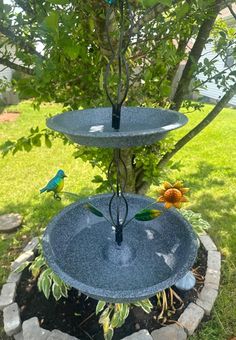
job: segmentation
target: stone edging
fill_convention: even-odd
[[[192,335],[197,328],[205,314],[209,316],[212,309],[218,293],[220,280],[221,256],[212,240],[207,234],[199,235],[200,240],[207,252],[207,268],[204,285],[195,303],[190,303],[180,316],[176,324],[167,326],[154,331],[150,334],[147,330],[142,330],[124,338],[121,340],[168,340],[170,339],[183,340],[187,339],[187,336]],[[14,340],[78,340],[78,339],[58,330],[49,331],[40,327],[38,318],[34,317],[21,323],[19,306],[15,301],[16,290],[17,286],[20,281],[22,273],[15,273],[14,270],[20,265],[26,261],[30,261],[34,258],[36,249],[38,244],[38,239],[36,236],[27,244],[22,253],[11,265],[12,271],[8,277],[6,284],[3,285],[0,297],[0,309],[3,313],[4,330],[8,336],[14,336]]]

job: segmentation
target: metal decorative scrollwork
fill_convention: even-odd
[[[106,14],[106,32],[108,44],[111,52],[111,56],[106,68],[104,79],[104,86],[108,100],[110,101],[112,108],[112,128],[118,131],[120,127],[121,107],[125,100],[129,89],[129,68],[125,56],[132,35],[133,27],[133,15],[128,0],[118,0],[116,1],[109,1],[110,5],[107,7]],[[115,229],[115,235],[116,243],[120,246],[123,240],[123,227],[127,219],[128,213],[128,204],[124,194],[127,178],[127,169],[125,164],[121,157],[121,149],[115,149],[113,157],[108,169],[108,178],[113,194],[109,204],[109,215]],[[116,65],[118,70],[117,90],[114,95],[108,85],[111,69],[115,69]],[[113,36],[111,27],[113,22],[118,15],[119,36],[117,46],[115,47],[112,42]],[[126,13],[129,15],[124,15]]]
[[[108,179],[113,192],[112,198],[109,203],[109,212],[110,218],[115,228],[115,237],[116,243],[120,246],[123,240],[123,228],[127,219],[128,213],[128,204],[126,199],[124,195],[124,192],[127,180],[127,169],[125,164],[121,157],[121,150],[115,148],[113,158],[109,166],[108,171]]]
[[[104,80],[104,86],[106,94],[112,106],[112,126],[115,130],[119,130],[120,126],[121,107],[125,100],[129,89],[129,70],[125,55],[132,35],[133,27],[133,15],[127,0],[119,0],[116,4],[118,5],[108,6],[106,13],[106,32],[108,44],[111,52],[111,57],[107,65]],[[109,81],[108,81],[111,74],[111,70],[117,64],[118,71],[117,90],[115,96],[111,90],[108,86]],[[116,15],[118,15],[119,39],[118,37],[117,47],[114,46],[112,42],[113,36],[111,27],[113,22]],[[125,11],[129,14],[124,16]],[[123,76],[126,79],[122,79]],[[127,28],[124,26],[128,26]]]
[[[108,45],[111,52],[111,56],[106,68],[104,79],[104,86],[108,99],[112,106],[112,127],[119,132],[120,126],[121,108],[126,98],[129,88],[129,70],[125,55],[132,35],[133,25],[133,15],[129,5],[128,0],[118,0],[116,1],[108,1],[110,5],[107,7],[106,14],[106,32]],[[123,227],[127,219],[128,213],[128,204],[124,194],[127,178],[127,169],[125,163],[121,157],[121,149],[115,149],[113,157],[108,170],[108,178],[113,194],[109,204],[109,215],[115,229],[115,237],[116,243],[120,246],[123,240]],[[116,94],[114,94],[108,85],[111,74],[111,69],[115,69],[116,66],[118,71]],[[116,17],[118,17],[118,36],[119,34],[117,45],[113,44],[113,33],[111,27]]]

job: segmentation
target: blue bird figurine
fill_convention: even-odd
[[[112,5],[116,3],[116,0],[104,0],[110,5]]]
[[[47,192],[54,192],[54,198],[58,200],[61,200],[61,197],[57,194],[60,192],[61,192],[64,186],[64,178],[67,177],[64,172],[63,170],[59,170],[56,175],[56,176],[51,179],[45,187],[40,190],[40,193]]]

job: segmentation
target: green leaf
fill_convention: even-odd
[[[27,261],[26,261],[23,263],[14,270],[15,273],[19,273],[23,271],[24,269],[28,267],[31,262]]]
[[[142,0],[143,6],[146,7],[150,7],[155,5],[159,3],[169,7],[172,5],[172,0]]]
[[[109,318],[108,314],[109,316],[109,312],[110,310],[108,306],[104,311],[103,309],[103,311],[99,318],[99,322],[100,324],[104,324],[108,322],[109,322]]]
[[[114,334],[114,332],[113,328],[110,327],[108,330],[108,332],[104,334],[104,340],[111,340]]]
[[[84,206],[85,209],[87,209],[95,215],[99,217],[103,217],[103,213],[91,204],[90,203],[86,203]]]
[[[51,272],[51,271],[52,270],[49,269],[45,270],[45,271],[41,273],[40,277],[42,281],[41,283],[41,287],[42,291],[46,298],[47,299],[49,298],[50,294],[50,290],[52,282],[52,280],[50,276]]]
[[[134,218],[139,221],[149,221],[154,219],[158,217],[159,217],[162,212],[158,210],[154,209],[144,209],[142,210],[135,215]]]
[[[48,135],[45,135],[45,145],[49,148],[51,148],[52,144],[52,142],[50,140]]]
[[[189,9],[189,4],[186,2],[184,3],[179,7],[176,9],[176,16],[177,20],[181,19],[182,18],[188,13]]]
[[[41,134],[38,134],[32,138],[32,144],[35,146],[40,147],[41,145],[41,139],[40,141]]]
[[[94,178],[92,180],[93,183],[100,183],[104,181],[103,177],[99,175],[98,175],[94,176]]]
[[[66,56],[72,60],[75,60],[78,56],[80,52],[80,47],[71,39],[67,38],[66,40],[63,40],[63,50]]]
[[[28,152],[31,151],[32,147],[31,142],[28,140],[27,140],[23,142],[23,146],[24,150]]]
[[[62,296],[60,287],[55,283],[52,285],[52,293],[56,301],[58,301]]]
[[[58,12],[54,11],[51,11],[48,16],[44,19],[43,23],[46,28],[51,31],[58,33],[59,20],[59,16]]]
[[[121,317],[122,319],[126,319],[128,317],[130,308],[129,305],[130,304],[124,303],[122,308]]]
[[[114,313],[111,320],[111,327],[115,328],[119,327],[118,326],[121,322],[120,317],[120,313],[116,311],[115,313],[114,311]]]
[[[104,75],[103,68],[101,68],[101,70],[99,80],[99,88],[102,92],[103,91],[104,81]]]
[[[53,4],[64,5],[68,4],[69,2],[70,4],[69,0],[50,0],[49,2]]]
[[[100,301],[97,303],[96,310],[96,315],[103,310],[106,304],[106,302],[104,301]]]
[[[150,313],[153,307],[153,306],[150,301],[149,299],[145,299],[147,300],[138,301],[134,303],[133,304],[138,307],[141,307],[146,313]]]
[[[62,286],[60,285],[64,282],[53,272],[52,272],[51,276],[54,283],[55,283],[59,286]]]
[[[61,295],[66,298],[68,297],[68,286],[67,285],[63,283],[60,287],[61,291]]]
[[[5,143],[0,146],[0,150],[4,157],[15,145],[15,142],[13,142],[9,140],[8,139]]]

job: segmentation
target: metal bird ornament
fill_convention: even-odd
[[[49,181],[45,187],[40,190],[40,193],[47,192],[54,192],[54,198],[58,200],[61,200],[61,197],[57,194],[60,192],[61,192],[64,186],[64,178],[67,177],[64,172],[63,170],[58,170],[58,171],[55,177],[54,177]]]
[[[110,5],[114,5],[116,2],[116,0],[105,0],[105,2],[106,2]]]

